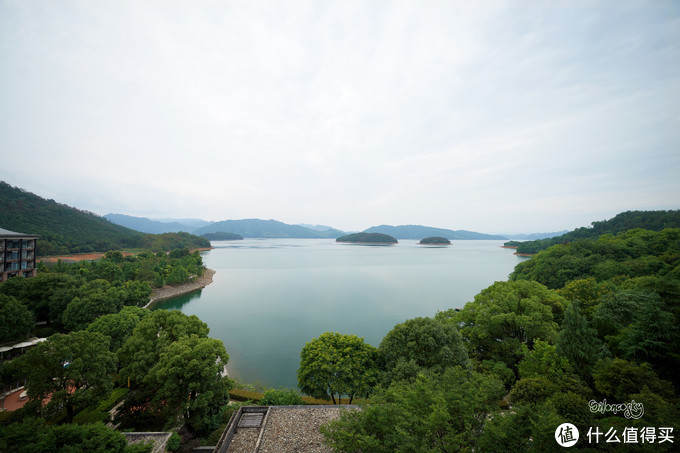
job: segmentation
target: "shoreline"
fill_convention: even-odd
[[[142,308],[151,308],[155,303],[181,295],[187,294],[205,287],[213,282],[213,277],[217,271],[205,268],[203,276],[193,281],[174,286],[167,285],[161,288],[153,289],[148,303]]]

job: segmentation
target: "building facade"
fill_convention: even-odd
[[[11,277],[18,276],[31,277],[37,275],[36,260],[37,242],[38,236],[34,235],[18,233],[0,228],[0,268],[2,272],[0,275],[0,282],[4,282]]]

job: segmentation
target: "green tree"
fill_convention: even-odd
[[[521,345],[525,344],[531,350],[537,338],[552,344],[557,336],[557,324],[554,319],[561,319],[566,301],[555,292],[538,283],[529,281],[517,281],[515,282],[497,282],[480,292],[472,302],[468,302],[460,311],[451,310],[437,314],[438,318],[460,326],[460,331],[468,347],[471,357],[480,362],[484,360],[502,361],[512,369],[522,356]]]
[[[80,330],[84,329],[93,321],[102,315],[116,313],[122,309],[125,297],[125,291],[118,287],[110,287],[105,291],[97,289],[88,292],[80,297],[75,297],[67,306],[62,317],[63,324],[69,330]]]
[[[570,372],[572,368],[567,359],[556,352],[556,347],[540,340],[537,340],[534,345],[534,350],[529,350],[524,344],[522,349],[525,357],[518,363],[518,371],[521,378],[530,378],[542,376],[557,378],[561,377]]]
[[[422,373],[412,384],[402,381],[393,383],[387,390],[378,390],[371,400],[371,404],[363,407],[361,411],[353,410],[342,412],[341,417],[320,428],[326,441],[337,452],[365,452],[380,453],[407,452],[411,453],[432,452],[474,451],[477,439],[485,421],[504,392],[502,383],[496,379],[468,370],[457,367],[446,369],[441,375]]]
[[[51,298],[54,293],[59,290],[79,285],[83,283],[78,278],[69,275],[53,273],[41,273],[34,277],[28,278],[12,278],[0,285],[0,294],[4,294],[15,297],[18,301],[26,305],[33,314],[36,321],[46,321],[50,319],[51,302]]]
[[[19,302],[13,297],[2,294],[0,294],[0,326],[3,326],[0,332],[0,343],[12,340],[24,338],[29,334],[34,325],[33,316],[26,306]]]
[[[21,453],[50,452],[68,452],[72,453],[87,452],[123,453],[129,451],[123,434],[107,427],[102,423],[86,425],[66,424],[58,426],[46,426],[43,420],[28,417],[24,421],[7,426],[0,433],[0,450]]]
[[[93,404],[110,393],[112,389],[112,375],[115,371],[115,355],[109,351],[109,339],[103,335],[95,332],[79,331],[65,335],[59,334],[53,335],[44,342],[39,344],[17,359],[23,374],[26,378],[27,392],[30,399],[40,403],[49,396],[50,400],[47,410],[51,407],[66,407],[68,422],[72,421],[76,408]]]
[[[157,405],[165,406],[188,425],[197,434],[208,434],[219,425],[222,406],[228,402],[228,393],[230,386],[230,381],[222,376],[229,358],[224,346],[220,340],[209,338],[202,338],[192,335],[170,343],[161,353],[158,361],[149,371],[143,383],[156,391],[152,402]]]
[[[583,309],[585,315],[590,319],[593,309],[598,303],[601,297],[612,290],[612,285],[604,283],[598,283],[593,276],[588,278],[570,281],[562,288],[556,291],[568,301],[579,301]]]
[[[331,398],[336,403],[335,395],[340,403],[342,395],[348,395],[350,405],[354,396],[367,396],[371,391],[377,380],[376,349],[355,335],[344,335],[333,332],[326,332],[305,345],[300,354],[301,360],[297,375],[299,388],[305,393],[313,397],[326,399]]]
[[[648,363],[639,364],[618,358],[607,358],[598,361],[593,372],[593,377],[595,388],[600,394],[619,402],[630,400],[632,394],[638,393],[646,386],[653,392],[667,398],[672,396],[674,392],[671,384],[667,381],[661,380]]]
[[[207,337],[210,328],[195,315],[189,316],[178,311],[155,310],[141,320],[130,336],[117,353],[121,369],[121,377],[130,378],[133,387],[141,384],[151,368],[158,363],[161,355],[170,344],[181,339],[194,335],[201,338]]]
[[[590,327],[586,319],[581,313],[577,302],[572,302],[567,308],[564,321],[555,345],[555,351],[559,355],[567,358],[572,365],[576,368],[577,372],[584,380],[589,381],[592,370],[594,365],[603,354],[602,345],[595,330]]]
[[[395,379],[403,378],[414,379],[420,369],[430,369],[440,372],[445,368],[459,365],[465,367],[469,367],[469,359],[456,325],[445,323],[432,318],[415,318],[396,325],[383,339],[378,349],[379,357],[387,373],[388,383]]]
[[[131,336],[134,329],[139,323],[149,312],[148,310],[133,306],[124,307],[120,312],[104,315],[96,319],[88,325],[87,330],[93,332],[99,332],[110,338],[110,350],[115,353],[125,342]]]
[[[678,336],[677,319],[673,314],[663,309],[663,303],[657,298],[648,301],[640,307],[634,319],[634,323],[622,332],[622,339],[619,344],[625,358],[632,360],[647,361],[657,365],[662,360],[671,360],[678,364],[677,348],[678,342]]]
[[[125,281],[124,287],[126,294],[124,301],[124,305],[142,307],[149,303],[149,297],[151,293],[151,287],[148,282],[142,281]]]
[[[620,290],[605,294],[593,309],[592,324],[597,330],[600,337],[604,338],[617,335],[621,330],[632,323],[639,306],[646,303],[653,298],[658,298],[657,294],[652,294],[640,291],[624,290]]]
[[[540,453],[553,451],[557,452],[559,447],[554,440],[555,428],[562,423],[571,420],[563,418],[552,404],[547,402],[536,406],[514,406],[513,410],[494,414],[486,422],[482,433],[477,444],[478,451],[487,453],[505,453],[509,452],[518,453]]]

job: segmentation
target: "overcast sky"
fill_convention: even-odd
[[[680,3],[676,1],[401,1],[67,1],[0,0],[0,179],[44,197],[101,214],[112,212],[149,217],[196,217],[208,220],[272,218],[289,223],[324,224],[347,230],[361,230],[377,224],[414,224],[497,233],[553,231],[583,226],[629,209],[680,209]]]

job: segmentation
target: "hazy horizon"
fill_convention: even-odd
[[[493,234],[555,232],[589,225],[627,210],[680,209],[680,3],[673,1],[486,1],[474,3],[451,1],[305,1],[256,3],[237,1],[65,1],[53,2],[0,0],[0,147],[3,151],[0,179],[37,195],[101,215],[116,213],[149,218],[274,219],[290,224],[321,224],[355,232],[377,225],[420,225]]]

